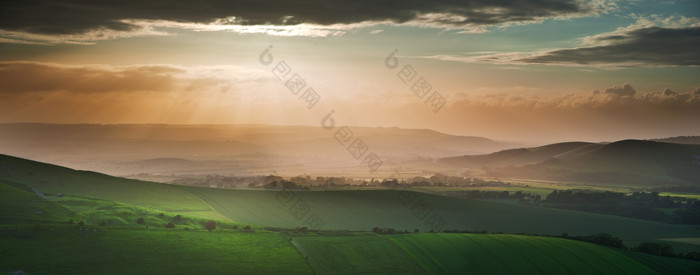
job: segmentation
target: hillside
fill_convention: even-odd
[[[655,139],[651,139],[651,141],[664,142],[668,143],[689,144],[700,144],[700,136],[679,136],[675,137],[661,138]]]
[[[460,199],[410,191],[388,190],[342,191],[304,191],[238,190],[178,186],[118,178],[91,172],[77,171],[57,166],[6,156],[0,156],[0,179],[25,184],[51,195],[58,193],[118,202],[157,209],[171,213],[183,213],[203,217],[212,217],[248,224],[292,228],[302,226],[332,230],[369,230],[374,227],[388,227],[411,231],[418,228],[422,231],[450,229],[471,230],[488,230],[492,232],[521,233],[585,235],[604,232],[623,237],[630,244],[662,238],[700,237],[700,230],[691,226],[674,225],[605,215],[471,199]]]
[[[490,234],[409,234],[382,236],[371,235],[349,236],[302,236],[292,238],[302,252],[309,256],[309,261],[317,273],[326,274],[349,273],[368,273],[437,274],[614,274],[622,272],[629,274],[654,274],[655,270],[614,249],[586,243],[561,239],[542,237]],[[698,268],[700,264],[684,261],[678,266],[680,273],[691,273]]]
[[[483,168],[492,176],[587,182],[599,182],[629,184],[657,184],[700,183],[700,145],[676,144],[650,141],[632,140],[624,140],[607,144],[579,143],[561,143],[532,148],[528,148],[507,150],[485,155],[453,157],[440,159],[439,163],[455,167]]]
[[[434,217],[444,218],[446,228],[556,234],[565,231],[574,236],[603,231],[623,236],[629,243],[666,237],[697,237],[700,233],[697,228],[668,225],[623,218],[476,200],[465,200],[405,191],[333,191],[299,192],[226,190],[175,186],[124,179],[0,155],[0,272],[22,271],[32,274],[69,274],[92,273],[96,270],[101,274],[150,273],[198,273],[215,274],[240,273],[311,274],[346,273],[418,274],[471,273],[482,274],[505,273],[544,273],[649,274],[660,273],[691,274],[700,269],[700,263],[613,249],[587,243],[556,238],[500,234],[425,233],[398,235],[378,235],[367,231],[373,226],[428,230],[435,226]],[[311,215],[318,215],[326,232],[266,231],[260,225],[292,228],[305,225]],[[219,226],[211,233],[201,226],[207,218],[219,219]],[[164,225],[174,220],[176,212],[186,216],[171,229]],[[65,223],[68,219],[87,222],[83,225]],[[244,224],[254,225],[252,230],[242,230]],[[135,221],[137,217],[146,219],[143,225]],[[66,192],[61,196],[56,196],[57,189]],[[347,232],[348,228],[365,232]]]

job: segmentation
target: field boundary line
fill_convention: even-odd
[[[407,252],[397,243],[393,240],[382,235],[380,235],[381,238],[388,242],[394,247],[403,255],[409,259],[414,267],[416,267],[415,271],[422,271],[424,275],[425,274],[429,274],[427,270],[426,270]]]

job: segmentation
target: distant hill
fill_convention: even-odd
[[[625,140],[606,144],[575,142],[554,144],[538,147],[507,150],[485,155],[478,155],[443,158],[437,162],[447,165],[468,168],[483,168],[490,176],[590,182],[605,182],[610,183],[656,185],[685,183],[700,184],[700,145],[679,144],[637,140]]]
[[[580,142],[569,142],[567,143],[560,143],[531,148],[522,148],[505,150],[485,155],[469,155],[457,157],[450,157],[441,159],[440,162],[457,166],[473,167],[476,168],[485,166],[489,167],[518,166],[530,164],[535,164],[563,154],[575,152],[579,150],[584,150],[588,148],[592,149],[604,146],[599,144]]]
[[[335,137],[340,126],[328,131],[319,126],[226,125],[201,125],[121,124],[117,125],[20,123],[16,124],[0,124],[0,153],[55,163],[72,168],[97,171],[114,175],[129,175],[141,173],[179,173],[198,174],[221,173],[258,173],[267,174],[274,170],[287,175],[316,174],[320,171],[356,170],[367,171],[360,162],[349,153],[347,148],[356,138],[360,138],[371,151],[385,160],[384,171],[393,171],[391,166],[418,159],[430,160],[450,156],[468,154],[482,154],[522,146],[517,144],[496,141],[481,137],[452,135],[424,129],[404,129],[393,127],[348,127],[352,132],[351,139],[342,144]],[[191,165],[184,165],[189,160]]]
[[[700,136],[678,136],[676,137],[672,137],[655,139],[651,139],[651,141],[664,142],[670,143],[687,144],[700,144]]]

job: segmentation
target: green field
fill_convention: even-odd
[[[346,236],[306,236],[293,238],[294,243],[304,255],[308,256],[309,262],[317,273],[327,274],[348,273],[379,273],[412,274],[423,273],[422,268],[407,254],[403,250],[390,240],[381,236],[372,235]]]
[[[662,192],[658,195],[663,196],[682,197],[687,198],[700,200],[700,194],[687,193],[677,192]]]
[[[46,223],[57,223],[64,222],[72,218],[76,218],[78,215],[72,211],[55,202],[44,199],[37,195],[29,188],[24,185],[0,181],[0,209],[3,209],[0,213],[0,224],[30,224],[37,220],[41,220]]]
[[[19,228],[0,227],[0,242],[3,248],[0,252],[0,271],[5,272],[22,270],[30,274],[195,274],[267,273],[306,274],[313,272],[310,267],[299,253],[281,234],[272,232],[219,232],[154,229],[103,228],[86,227],[82,230],[76,225],[54,226],[35,231],[29,227]]]
[[[30,274],[124,274],[139,273],[210,274],[251,273],[298,274],[376,273],[387,274],[519,273],[634,274],[663,273],[693,274],[700,270],[700,262],[648,255],[559,238],[501,234],[427,233],[435,216],[445,220],[444,229],[460,229],[534,233],[582,235],[603,232],[621,236],[629,246],[635,242],[659,239],[682,240],[686,247],[698,247],[690,241],[700,236],[696,227],[671,225],[618,217],[489,201],[451,198],[426,193],[395,190],[335,191],[296,191],[229,190],[175,186],[115,178],[95,173],[83,172],[12,158],[0,158],[0,272],[24,271]],[[379,235],[367,231],[376,226],[406,230],[421,229],[419,234]],[[324,231],[306,233],[295,230],[268,229],[264,226],[287,228],[307,226],[311,216],[318,218],[316,225]],[[210,232],[204,229],[204,221],[217,219],[218,228]],[[173,223],[173,228],[165,228],[167,223]]]
[[[453,274],[468,271],[478,274],[512,274],[516,273],[531,274],[567,274],[576,273],[599,274],[652,274],[653,270],[613,249],[591,244],[562,239],[526,236],[503,235],[433,234],[423,234],[419,235],[399,235],[389,237],[410,255],[419,261],[420,266],[432,274]]]
[[[614,216],[482,200],[453,198],[419,192],[391,190],[294,191],[240,190],[188,187],[123,179],[90,172],[84,172],[11,157],[5,156],[0,159],[0,174],[4,180],[25,184],[48,194],[63,193],[71,197],[85,197],[121,203],[165,212],[169,215],[184,214],[196,217],[211,218],[245,224],[291,228],[303,226],[328,230],[369,230],[374,227],[386,227],[411,231],[418,228],[422,233],[431,230],[452,229],[511,233],[588,235],[603,232],[619,236],[630,246],[640,242],[666,238],[696,238],[700,236],[700,229],[694,226],[676,225]],[[313,223],[308,221],[312,217],[321,222]],[[48,197],[58,202],[65,198]],[[435,220],[445,221],[438,225]],[[304,206],[299,212],[297,206]]]
[[[178,229],[107,227],[79,227],[75,225],[50,225],[37,231],[29,226],[0,226],[0,242],[3,248],[0,252],[0,272],[21,270],[33,274],[116,274],[147,273],[200,274],[258,274],[263,273],[286,274],[357,274],[361,273],[386,274],[591,274],[654,274],[658,273],[693,274],[700,269],[700,263],[618,250],[582,242],[554,238],[510,235],[425,233],[387,236],[364,233],[336,236],[308,233],[284,233],[264,231],[244,232],[228,229],[183,231]]]
[[[416,192],[411,204],[402,204],[402,191],[384,190],[367,190],[365,191],[326,191],[292,192],[297,199],[303,201],[310,208],[309,213],[316,213],[325,221],[322,229],[337,230],[368,230],[374,227],[390,227],[400,230],[412,231],[418,228],[422,233],[430,230],[431,226],[428,222],[432,214],[447,221],[442,229],[479,230],[487,230],[491,232],[521,233],[585,235],[604,232],[619,236],[629,245],[661,238],[679,238],[700,236],[700,229],[692,226],[677,225],[606,215],[540,207],[533,207],[493,201],[451,198]],[[277,199],[280,191],[259,191],[225,190],[202,188],[194,191],[218,211],[230,219],[244,223],[284,227],[304,226],[304,220],[297,220],[287,207]],[[418,201],[422,203],[427,214],[422,217],[417,206]]]

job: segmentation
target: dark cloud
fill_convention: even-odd
[[[676,96],[677,94],[677,93],[673,91],[669,88],[665,88],[662,93],[665,96]]]
[[[636,90],[629,84],[625,84],[622,86],[616,86],[605,89],[604,93],[602,94],[608,94],[620,96],[634,96],[636,92]]]
[[[485,0],[439,1],[357,0],[309,0],[299,1],[277,0],[270,1],[248,0],[225,1],[219,0],[188,1],[184,0],[169,1],[159,0],[145,1],[141,0],[103,1],[69,0],[65,1],[3,1],[0,11],[0,29],[40,34],[76,34],[99,28],[119,31],[130,30],[138,27],[119,21],[126,19],[165,20],[180,22],[191,22],[206,23],[218,18],[236,17],[234,24],[249,25],[260,24],[293,25],[301,23],[313,23],[322,25],[356,23],[370,21],[389,21],[400,23],[411,21],[426,22],[451,26],[485,25],[536,20],[542,18],[594,13],[602,9],[601,5],[572,0],[507,0],[497,1]],[[431,16],[431,14],[453,14],[449,17]]]
[[[93,67],[72,67],[41,63],[19,62],[1,62],[0,67],[0,83],[4,83],[0,89],[0,94],[16,94],[32,92],[68,91],[76,93],[92,93],[118,91],[170,91],[173,87],[174,79],[173,75],[184,71],[178,68],[160,65],[149,65],[112,69]]]
[[[625,33],[597,37],[593,40],[601,46],[586,47],[571,49],[554,50],[538,56],[515,60],[519,62],[543,64],[575,64],[584,65],[607,64],[623,65],[676,66],[696,66],[700,64],[700,27],[673,28],[649,27],[629,31]]]

